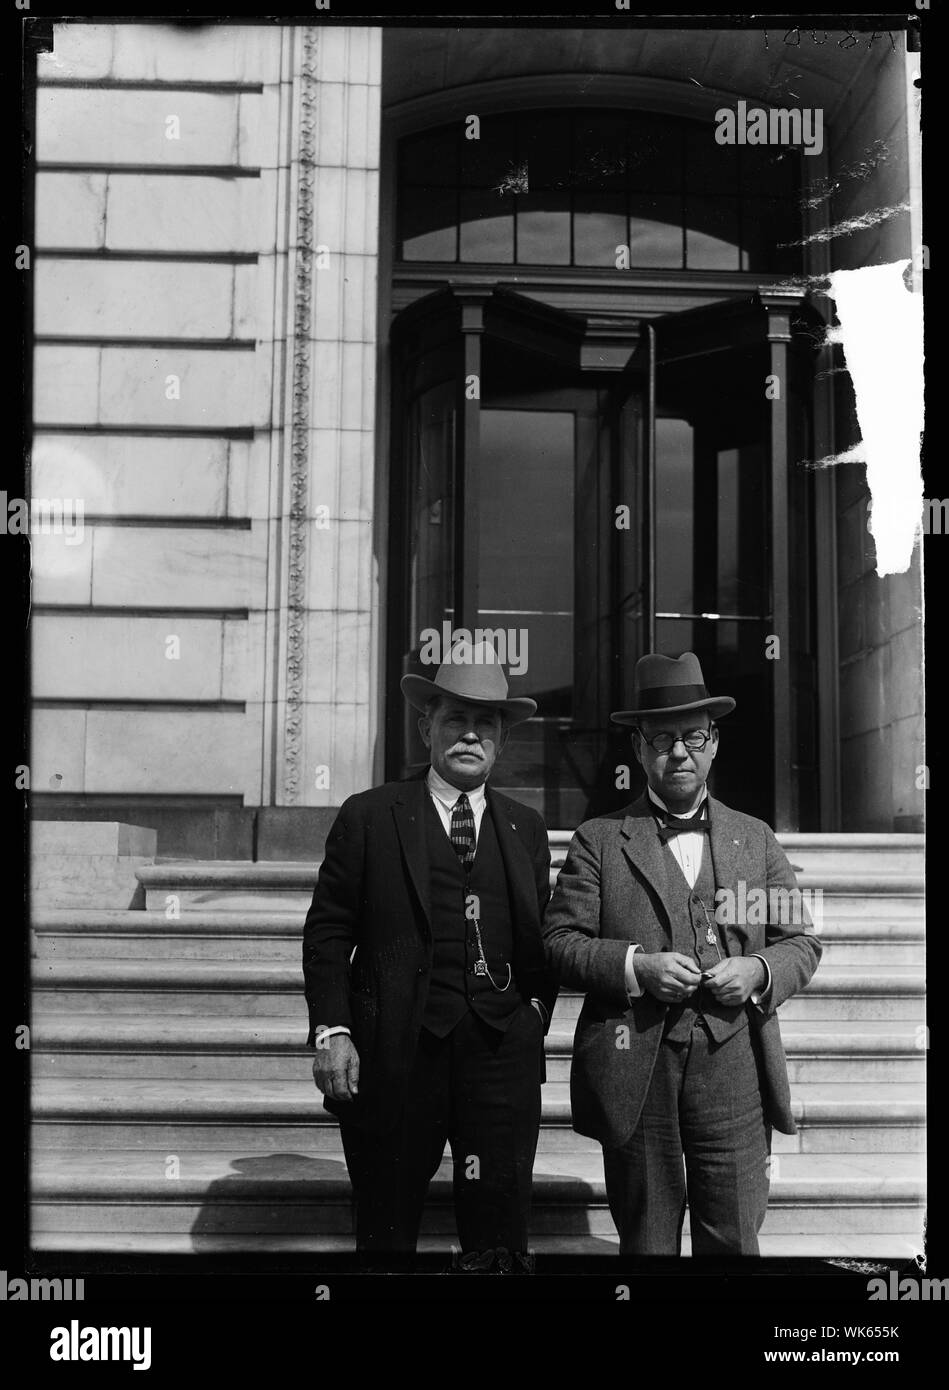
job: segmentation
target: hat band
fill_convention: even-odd
[[[705,684],[683,684],[685,685],[644,688],[639,691],[636,703],[639,708],[669,708],[710,698]]]

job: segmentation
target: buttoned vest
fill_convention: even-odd
[[[672,949],[692,958],[701,970],[709,969],[729,954],[727,937],[715,920],[715,899],[716,885],[710,838],[706,834],[700,871],[692,890],[667,842],[663,846],[662,855],[667,885],[666,900],[672,904]],[[719,1043],[749,1024],[745,1005],[725,1006],[716,1001],[703,985],[689,999],[668,1009],[663,1037],[673,1041],[687,1041],[700,1014],[704,1017],[712,1037]]]
[[[509,980],[508,964],[513,967],[513,929],[507,878],[490,810],[486,805],[480,824],[475,858],[467,885],[464,870],[429,795],[426,799],[425,823],[428,855],[433,957],[428,996],[421,1025],[440,1037],[447,1036],[469,1008],[491,1026],[504,1032],[522,1001],[513,978],[508,988],[501,993],[487,976],[474,973],[479,957],[474,921],[466,915],[466,897],[476,899],[483,952],[497,987]]]

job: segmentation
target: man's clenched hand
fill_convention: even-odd
[[[664,952],[649,954],[637,951],[633,957],[633,967],[638,981],[644,989],[661,1001],[668,1003],[679,1002],[693,994],[700,981],[701,973],[693,959],[679,952]]]
[[[745,1004],[755,990],[763,988],[767,978],[767,971],[761,960],[753,957],[731,957],[720,962],[705,973],[703,979],[705,986],[717,1001],[725,1005]]]
[[[330,1100],[343,1101],[351,1100],[357,1095],[360,1065],[357,1050],[348,1034],[335,1034],[317,1043],[316,1054],[313,1064],[313,1077],[318,1090]]]

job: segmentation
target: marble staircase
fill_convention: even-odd
[[[349,1189],[337,1126],[324,1112],[311,1079],[299,956],[302,922],[316,876],[316,865],[177,862],[139,868],[146,904],[142,910],[38,909],[33,913],[32,1162],[33,1243],[36,1249],[132,1252],[351,1250]],[[761,1241],[762,1253],[893,1258],[921,1250],[925,1168],[925,1083],[923,847],[919,835],[781,835],[803,889],[822,889],[824,959],[809,988],[780,1010],[799,1134],[775,1137],[770,1206]],[[582,998],[562,992],[547,1042],[548,1073],[535,1174],[534,1244],[539,1251],[610,1251],[617,1241],[604,1196],[599,1148],[570,1127],[568,1083],[573,1031]],[[449,1166],[444,1162],[430,1192],[421,1248],[446,1249],[453,1239]],[[570,835],[551,833],[555,877]]]

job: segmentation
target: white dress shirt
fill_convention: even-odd
[[[444,828],[450,839],[452,811],[454,806],[461,794],[460,790],[445,780],[434,768],[430,766],[426,778],[426,783],[434,805]],[[477,846],[481,824],[486,805],[485,786],[482,784],[466,793],[473,814],[475,829],[475,845]]]
[[[674,835],[666,842],[677,862],[690,888],[694,887],[700,872],[704,850],[708,836],[706,831],[687,832],[683,831]],[[707,795],[706,789],[703,785],[691,807],[685,812],[672,812],[651,788],[647,788],[647,793],[651,801],[661,810],[680,819],[690,819],[699,813]],[[635,952],[643,948],[638,944],[632,944],[628,950],[625,961],[625,978],[627,993],[630,1000],[641,997],[644,991],[635,974],[633,959]],[[766,972],[765,986],[750,996],[751,1002],[758,1006],[771,990],[771,972],[767,961],[756,953],[755,958],[761,960]]]

